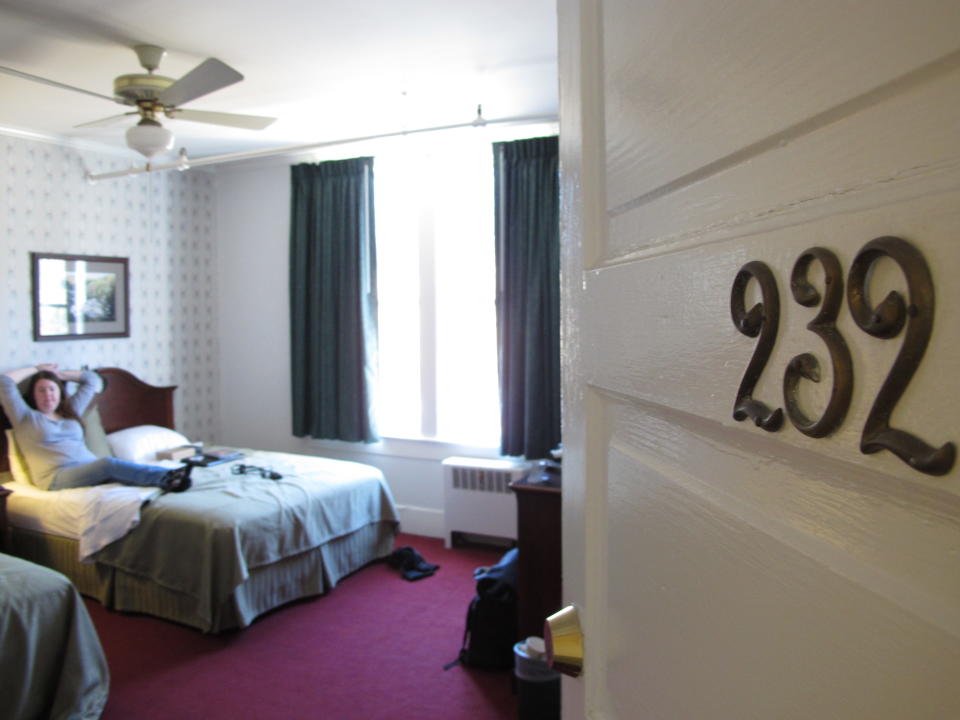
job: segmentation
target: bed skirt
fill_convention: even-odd
[[[184,624],[211,633],[248,626],[257,616],[291,601],[322,594],[333,588],[345,576],[376,560],[386,557],[392,550],[396,529],[396,522],[375,522],[314,549],[250,571],[250,575],[210,617],[198,616],[194,598],[135,575],[96,563],[79,563],[76,540],[36,532],[20,528],[12,528],[12,545],[16,555],[58,571],[70,578],[81,594],[94,598],[108,608],[120,611],[143,613]]]

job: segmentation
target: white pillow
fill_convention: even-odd
[[[107,440],[115,457],[121,459],[139,463],[158,462],[157,453],[162,451],[189,444],[189,440],[181,434],[168,428],[151,425],[143,425],[129,428],[111,433],[107,435]]]
[[[8,447],[8,463],[10,468],[10,472],[16,482],[33,485],[25,459],[16,442],[12,429],[5,429]]]

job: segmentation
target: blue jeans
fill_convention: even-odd
[[[163,479],[171,469],[159,466],[143,465],[110,457],[104,457],[94,462],[62,468],[55,475],[49,487],[50,491],[115,482],[128,485],[143,486],[161,486]]]

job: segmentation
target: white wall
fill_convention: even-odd
[[[219,168],[216,180],[216,203],[218,219],[218,302],[220,322],[220,386],[223,441],[230,444],[286,451],[300,449],[290,433],[288,269],[289,187],[289,169],[281,165],[255,170],[228,173]]]
[[[373,464],[383,470],[400,510],[403,531],[437,537],[443,536],[443,490],[440,460],[451,455],[490,456],[490,452],[433,442],[389,441],[369,445],[295,438],[291,431],[288,252],[290,200],[290,164],[276,161],[254,165],[218,167],[216,181],[218,237],[218,286],[219,290],[221,433],[224,444],[314,454]]]

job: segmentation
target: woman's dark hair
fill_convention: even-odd
[[[74,419],[83,424],[81,419],[74,409],[71,399],[67,394],[65,385],[58,375],[48,370],[40,370],[31,377],[27,388],[24,394],[24,398],[27,404],[33,409],[37,409],[34,394],[35,387],[40,380],[46,379],[54,382],[60,387],[60,402],[55,412],[62,417],[68,419]]]

